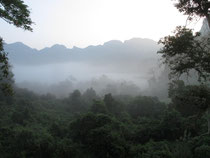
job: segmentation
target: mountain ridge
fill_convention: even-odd
[[[102,46],[108,43],[117,42],[124,44],[130,41],[139,40],[139,41],[144,40],[151,41],[149,42],[157,43],[156,41],[148,38],[143,38],[136,37],[132,38],[128,40],[120,41],[122,40],[111,40],[107,41],[102,44],[94,45],[89,45],[83,48],[76,46],[74,46],[71,48],[68,47],[63,44],[54,44],[50,46],[47,46],[41,49],[33,48],[29,46],[22,42],[17,41],[19,42],[7,43],[4,44],[6,45],[24,45],[22,46],[27,47],[35,50],[40,51],[46,48],[50,48],[57,47],[57,46],[64,47],[68,49],[73,49],[75,48],[80,49],[84,49],[90,47]]]
[[[17,42],[9,44],[5,44],[5,51],[8,52],[8,56],[10,60],[11,64],[27,65],[48,64],[67,62],[84,62],[95,63],[93,62],[100,63],[105,63],[102,61],[111,62],[120,62],[120,60],[128,60],[126,59],[135,60],[141,57],[144,58],[150,57],[155,56],[156,52],[160,47],[155,41],[150,39],[137,38],[133,38],[123,42],[119,40],[113,40],[105,42],[103,45],[97,45],[95,46],[91,45],[84,48],[75,47],[71,48],[67,48],[65,45],[59,44],[52,45],[51,47],[46,47],[40,50],[35,49],[28,46],[21,42]],[[142,56],[146,55],[145,57]]]

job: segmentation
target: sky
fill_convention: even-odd
[[[28,32],[7,23],[4,20],[0,19],[0,34],[6,43],[22,42],[33,48],[40,49],[46,47],[50,47],[55,44],[62,44],[69,48],[74,46],[82,48],[92,45],[98,45],[111,40],[119,40],[124,41],[135,37],[140,38],[148,38],[157,41],[162,37],[169,35],[178,25],[185,25],[187,17],[178,12],[178,11],[174,6],[174,1],[170,0],[163,0],[159,1],[155,0],[24,0],[25,4],[27,4],[31,12],[31,16],[33,23],[33,32]],[[190,23],[189,27],[194,28],[196,32],[201,28],[202,20]]]

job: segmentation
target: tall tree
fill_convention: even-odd
[[[12,94],[11,84],[13,83],[12,76],[13,78],[13,74],[10,71],[10,66],[8,62],[8,58],[6,53],[4,52],[2,39],[0,37],[0,91],[1,89],[3,93],[7,95],[8,94]]]
[[[198,80],[201,84],[206,83],[204,82],[209,81],[210,77],[210,37],[205,40],[201,40],[199,36],[201,35],[199,33],[193,34],[192,30],[185,27],[177,27],[176,31],[175,31],[173,36],[167,36],[159,41],[159,43],[163,44],[163,47],[158,53],[162,54],[163,63],[167,64],[169,67],[171,71],[170,76],[172,78],[181,76],[181,75],[186,73],[188,76],[190,71],[192,71],[197,72]],[[210,105],[207,106],[206,110],[208,114],[208,133],[210,133]],[[209,101],[205,102],[209,104]]]
[[[0,18],[1,18],[10,24],[16,25],[15,26],[23,29],[26,30],[32,31],[31,25],[33,23],[30,17],[30,12],[27,5],[26,6],[22,0],[0,0]],[[8,60],[7,53],[4,52],[3,44],[3,40],[0,36],[0,81],[1,81],[0,85],[0,89],[4,92],[11,92],[11,86],[7,81],[6,85],[4,81],[2,84],[2,81],[7,80],[9,76],[11,77],[12,76],[9,68],[10,68]]]
[[[163,47],[158,53],[162,54],[163,62],[168,65],[171,71],[170,76],[171,78],[180,76],[186,73],[188,76],[190,71],[197,72],[198,80],[201,83],[205,83],[202,81],[209,81],[210,77],[210,40],[209,36],[205,37],[201,37],[199,32],[194,34],[192,30],[185,27],[178,26],[174,32],[174,35],[170,36],[170,35],[165,37],[158,42],[164,45]],[[185,15],[189,15],[191,21],[195,16],[204,17],[207,19],[210,29],[210,12],[209,10],[210,6],[210,2],[207,0],[177,0],[175,6],[179,11],[184,13]],[[210,116],[208,116],[208,133],[210,133]],[[207,108],[208,115],[210,115],[210,104]],[[205,102],[209,104],[209,101]],[[204,94],[209,96],[207,93]],[[208,90],[204,92],[209,92]]]
[[[203,80],[208,80],[210,73],[210,37],[205,40],[199,40],[200,36],[199,32],[195,34],[194,35],[192,30],[185,27],[180,27],[180,26],[176,28],[176,29],[173,36],[170,35],[165,37],[158,42],[161,44],[163,44],[163,48],[157,52],[162,55],[162,57],[163,63],[167,64],[171,70],[170,77],[180,76],[185,73],[188,74],[192,70],[193,70],[198,73],[198,78],[200,81]]]

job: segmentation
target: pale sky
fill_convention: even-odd
[[[55,44],[62,44],[70,48],[74,46],[83,48],[89,45],[98,45],[110,40],[119,40],[124,41],[135,37],[144,38],[149,38],[157,41],[162,37],[166,36],[172,32],[177,25],[185,25],[187,17],[178,12],[176,8],[173,5],[175,1],[169,0],[92,0],[24,0],[27,5],[28,5],[31,12],[31,17],[35,25],[33,25],[33,32],[24,31],[21,29],[11,25],[0,19],[0,35],[6,43],[22,42],[33,48],[41,49],[45,47],[49,47]],[[197,31],[201,28],[202,20],[191,23],[189,27],[193,28]]]

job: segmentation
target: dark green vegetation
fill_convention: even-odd
[[[7,23],[12,24],[17,27],[26,30],[31,31],[33,30],[31,27],[32,23],[30,16],[30,11],[28,10],[28,6],[24,4],[25,3],[21,0],[0,0],[0,18],[6,21]],[[7,95],[12,95],[12,81],[11,79],[13,75],[10,71],[10,66],[8,60],[7,53],[5,53],[3,46],[3,40],[0,36],[0,90],[1,90]]]
[[[192,30],[185,27],[180,27],[180,26],[176,28],[174,36],[167,36],[161,40],[159,42],[165,46],[157,53],[161,54],[164,61],[163,62],[169,66],[171,71],[171,77],[177,76],[178,77],[185,73],[188,74],[192,69],[196,72],[198,76],[198,80],[200,81],[204,80],[205,81],[209,79],[210,67],[210,53],[209,55],[210,47],[210,37],[200,37],[200,33],[197,33],[194,35]],[[200,40],[197,38],[201,38]]]
[[[168,104],[162,103],[156,97],[144,96],[113,96],[109,94],[99,97],[93,89],[89,89],[82,93],[77,89],[66,98],[62,99],[58,99],[50,94],[40,96],[25,89],[14,88],[14,95],[6,96],[2,87],[0,93],[0,157],[7,158],[96,158],[210,158],[210,152],[210,116],[204,112],[209,111],[210,114],[210,89],[208,85],[210,69],[209,60],[209,52],[208,43],[204,44],[198,40],[198,34],[194,35],[191,30],[182,27],[178,27],[175,36],[169,36],[160,41],[164,46],[160,52],[165,62],[170,69],[172,75],[178,76],[193,70],[198,73],[199,84],[195,85],[186,85],[182,80],[175,80],[170,83],[169,90],[169,96],[172,101]],[[0,1],[1,6],[0,17],[9,19],[14,25],[30,30],[31,21],[28,18],[27,6],[22,5],[22,1]],[[206,1],[180,0],[176,7],[182,12],[189,15],[194,14],[208,18],[209,13],[202,12],[209,8]],[[9,67],[5,67],[0,73],[4,78],[0,79],[1,82],[6,81],[10,86],[13,82],[9,80]],[[26,15],[26,24],[23,19],[17,21],[16,16],[19,12],[18,6],[27,12],[21,12],[20,14]],[[2,54],[1,66],[8,65],[7,58],[4,54],[2,46],[0,44],[0,50]],[[6,10],[4,14],[2,7]]]
[[[205,17],[207,20],[210,27],[210,14],[209,7],[210,9],[210,4],[209,0],[174,0],[178,2],[175,5],[175,6],[179,11],[184,13],[184,14],[189,16],[188,19],[191,20],[195,18],[196,16],[201,17]]]
[[[198,93],[202,95],[197,95],[196,87],[186,86],[181,81],[170,87],[170,96],[172,99],[172,103],[168,105],[159,101],[157,97],[141,96],[134,97],[126,96],[112,96],[110,93],[102,97],[98,96],[92,88],[83,93],[76,90],[66,98],[62,99],[57,99],[53,96],[49,94],[40,96],[24,89],[14,88],[14,95],[5,97],[1,93],[0,102],[0,153],[1,157],[8,158],[38,157],[43,158],[59,157],[84,158],[90,157],[91,158],[127,157],[142,158],[208,158],[210,155],[210,136],[205,134],[207,130],[207,125],[204,111],[206,104],[202,101],[205,99],[209,101],[209,89],[205,87],[201,87]]]
[[[22,0],[0,0],[0,18],[4,19],[4,20],[10,24],[12,24],[16,26],[17,27],[24,28],[22,29],[27,30],[32,31],[32,30],[31,26],[32,22],[30,18],[30,12],[27,5],[26,6]]]
[[[4,52],[2,39],[0,37],[0,89],[5,93],[3,94],[9,95],[7,94],[12,94],[12,89],[11,84],[12,86],[13,81],[12,79],[13,75],[10,70],[10,66],[8,62],[8,58],[6,53]]]

